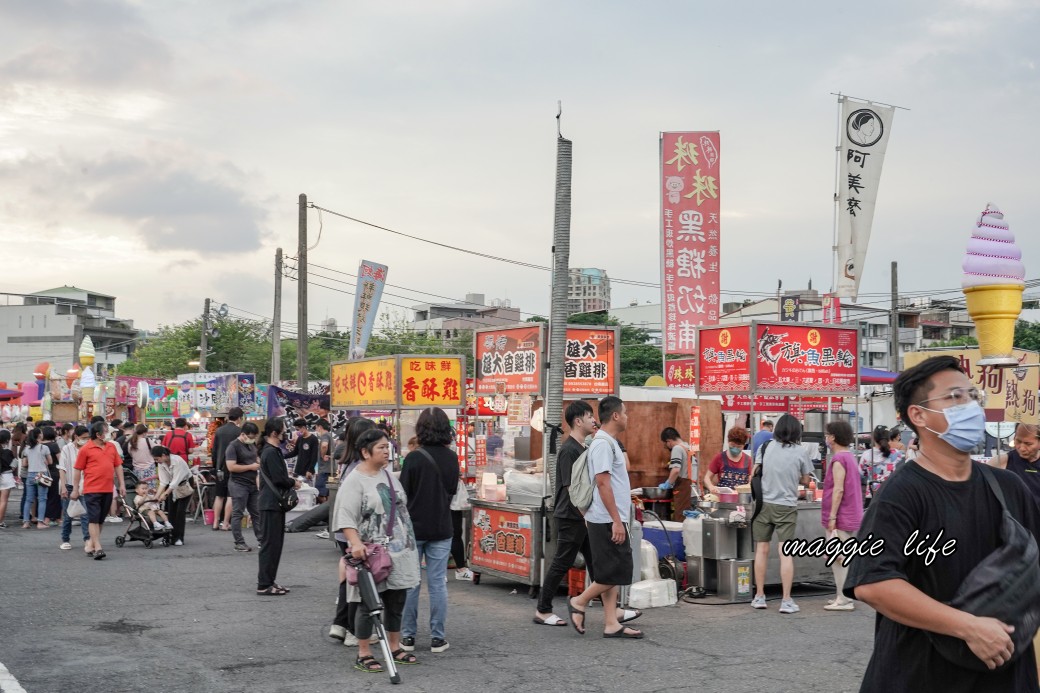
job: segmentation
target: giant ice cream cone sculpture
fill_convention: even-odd
[[[84,367],[88,367],[94,365],[96,352],[92,340],[89,336],[85,336],[82,341],[79,356],[79,361]]]
[[[1012,353],[1015,324],[1021,312],[1025,270],[1021,260],[1021,252],[1001,212],[996,206],[989,204],[979,217],[969,242],[963,265],[962,288],[967,300],[967,309],[976,326],[976,332],[982,357],[979,365],[1018,365]]]

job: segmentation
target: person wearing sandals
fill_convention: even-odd
[[[187,509],[192,492],[189,482],[192,476],[191,470],[186,461],[178,455],[171,453],[170,449],[161,445],[152,447],[151,453],[156,463],[159,478],[158,499],[166,502],[166,511],[169,521],[173,526],[170,538],[174,546],[183,546],[184,540]]]
[[[864,513],[859,474],[858,462],[849,450],[855,439],[852,428],[847,421],[832,421],[825,425],[825,441],[832,455],[825,479],[821,515],[821,522],[826,530],[828,538],[836,536],[842,543],[854,538],[860,527]],[[854,601],[843,596],[843,588],[849,567],[841,560],[835,560],[832,565],[837,593],[835,599],[828,602],[824,609],[830,611],[851,611],[855,609]]]
[[[405,605],[409,591],[420,584],[420,569],[417,542],[407,506],[407,499],[403,486],[386,468],[390,458],[390,444],[385,432],[377,428],[366,431],[360,436],[357,448],[361,455],[361,461],[337,495],[336,511],[331,524],[334,531],[342,531],[349,543],[350,555],[355,559],[364,559],[367,554],[366,544],[383,544],[391,560],[392,569],[387,579],[377,585],[384,605],[382,617],[392,654],[397,664],[417,664],[415,654],[401,648],[401,634]],[[374,626],[365,609],[359,609],[356,616],[355,633],[359,641],[355,669],[369,673],[382,673],[383,667],[372,655],[370,639]],[[358,604],[361,599],[358,588],[343,581],[339,598]]]
[[[264,443],[260,454],[259,509],[261,517],[259,539],[260,543],[257,594],[267,596],[279,596],[288,594],[289,590],[279,585],[276,580],[283,547],[285,530],[285,513],[281,508],[280,501],[272,486],[280,492],[293,488],[299,488],[301,484],[289,476],[281,445],[286,436],[284,419],[271,417],[265,424],[263,435]]]
[[[82,490],[83,502],[86,509],[85,519],[89,522],[89,538],[84,549],[87,556],[100,560],[106,557],[101,544],[101,533],[106,514],[113,501],[114,479],[118,479],[118,489],[120,496],[125,496],[126,492],[124,476],[121,472],[122,460],[116,446],[107,441],[107,423],[94,423],[89,430],[90,441],[79,450],[75,463],[70,497],[73,501],[79,498]]]

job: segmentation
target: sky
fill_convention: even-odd
[[[1040,100],[1040,0],[885,1],[863,4],[810,2],[640,3],[621,1],[459,0],[379,2],[285,1],[11,0],[0,4],[0,226],[9,271],[0,275],[0,291],[23,293],[69,284],[117,296],[117,314],[148,330],[197,318],[207,296],[243,317],[272,315],[275,248],[296,255],[299,194],[322,207],[415,236],[543,266],[551,264],[558,99],[563,102],[562,131],[574,144],[571,266],[600,267],[616,278],[660,283],[659,132],[678,130],[720,130],[723,302],[791,288],[830,286],[837,92],[900,106],[892,126],[861,289],[861,302],[887,304],[892,260],[899,261],[899,290],[956,297],[964,248],[978,214],[989,201],[1001,206],[1022,247],[1028,278],[1040,278],[1040,195],[1036,195]],[[353,279],[313,265],[354,273],[362,258],[390,266],[385,308],[396,311],[438,296],[462,299],[468,291],[510,300],[526,314],[548,314],[549,273],[419,243],[310,209],[310,324],[333,316],[345,330],[354,298],[315,283],[353,293]],[[659,289],[615,284],[612,304],[659,302]],[[296,329],[296,282],[283,284],[286,330]]]

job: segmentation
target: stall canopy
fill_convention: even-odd
[[[878,369],[860,367],[860,381],[862,385],[868,385],[889,384],[893,383],[899,374],[894,372],[890,372]]]
[[[23,396],[23,392],[19,390],[0,389],[0,401],[5,401],[19,398]]]

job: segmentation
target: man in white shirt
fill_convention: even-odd
[[[587,605],[597,597],[603,598],[605,620],[603,637],[636,639],[644,637],[640,630],[625,626],[619,621],[616,606],[620,586],[632,583],[633,563],[628,526],[632,514],[631,489],[624,455],[615,437],[626,429],[628,416],[621,398],[607,396],[599,402],[600,427],[592,441],[588,452],[587,469],[595,484],[592,503],[584,514],[587,525],[593,571],[596,579],[584,593],[568,601],[569,618],[577,633],[584,635]]]

